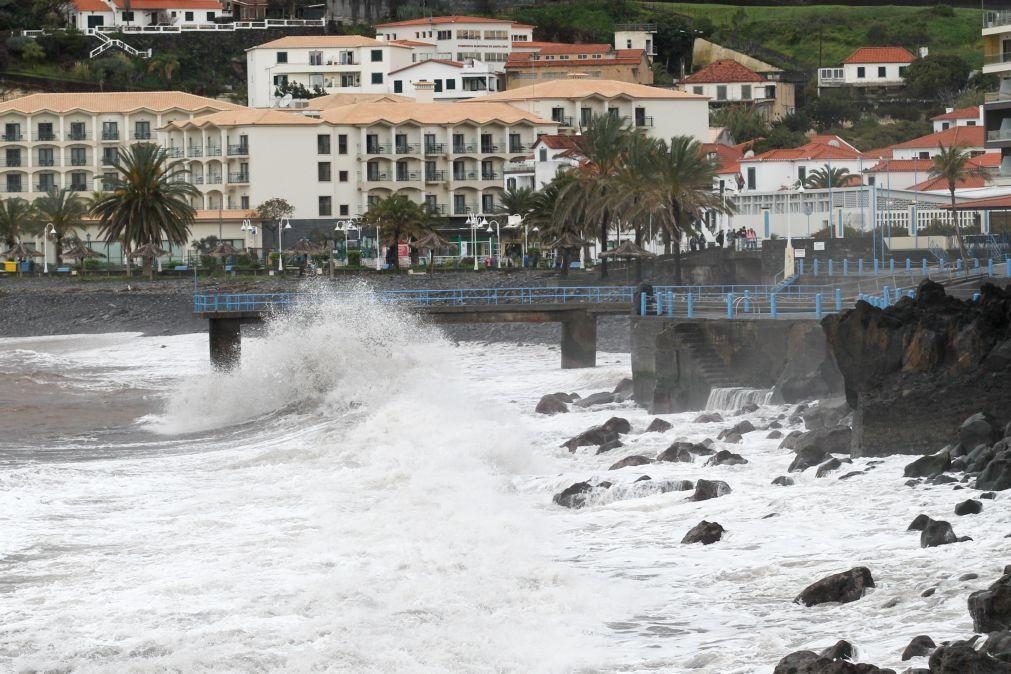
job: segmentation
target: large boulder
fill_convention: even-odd
[[[566,402],[559,398],[557,394],[548,394],[541,397],[535,409],[535,413],[549,415],[553,415],[561,413],[566,413],[569,411]]]
[[[799,651],[790,654],[781,659],[773,671],[773,674],[895,674],[895,670],[879,668],[873,665],[862,663],[854,663],[844,659],[833,659],[815,653],[811,651]]]
[[[598,405],[614,403],[617,400],[615,394],[610,392],[598,392],[587,396],[574,402],[575,405],[582,408],[586,408]]]
[[[680,441],[676,441],[657,456],[657,461],[674,462],[693,462],[695,456],[708,456],[714,454],[713,450],[701,444]]]
[[[795,440],[792,447],[796,451],[817,447],[828,453],[839,453],[846,454],[850,453],[852,430],[845,426],[837,426],[832,428],[812,430],[804,433]]]
[[[620,434],[628,433],[631,428],[630,423],[625,418],[613,417],[603,424],[590,428],[562,444],[562,447],[568,448],[570,452],[574,452],[578,447],[595,445],[603,446],[618,440]]]
[[[1007,453],[995,457],[989,462],[978,476],[974,487],[979,490],[994,491],[1000,491],[1011,488],[1011,455]]]
[[[1011,666],[975,649],[972,642],[961,641],[948,645],[944,645],[934,650],[929,659],[929,674],[1011,674]]]
[[[1005,631],[1011,629],[1011,575],[1005,574],[986,589],[971,593],[968,599],[968,609],[973,621],[973,630],[979,633],[984,633],[998,631]]]
[[[688,531],[680,543],[687,544],[701,543],[704,545],[710,545],[720,540],[725,530],[722,526],[715,522],[709,522],[704,520]]]
[[[852,464],[852,460],[848,458],[842,459],[833,457],[819,465],[816,474],[816,478],[822,478],[841,468],[844,463],[848,464]]]
[[[928,524],[933,521],[929,516],[921,513],[915,517],[908,527],[906,531],[923,531]]]
[[[794,450],[796,447],[796,443],[803,437],[804,433],[798,430],[794,430],[789,432],[783,439],[779,446],[780,449],[787,449]]]
[[[592,485],[588,482],[579,482],[571,485],[559,493],[553,496],[553,502],[561,506],[574,509],[582,508],[586,505],[593,495],[598,494],[611,486],[607,481],[598,485]]]
[[[1005,662],[1011,662],[1011,631],[1000,631],[998,632],[991,632],[988,636],[982,648],[983,652],[993,656]]]
[[[951,463],[950,450],[945,449],[935,454],[921,456],[906,466],[904,470],[904,477],[933,477],[942,474],[950,467]]]
[[[734,426],[721,432],[717,437],[718,440],[722,440],[733,443],[740,442],[743,434],[756,430],[754,426],[749,420],[743,420]]]
[[[714,455],[706,462],[705,466],[734,465],[747,464],[748,460],[738,454],[725,450],[721,450]]]
[[[858,600],[865,594],[867,588],[875,587],[871,572],[865,567],[856,567],[845,572],[830,575],[810,585],[801,592],[794,601],[801,604],[808,606],[831,602],[846,603]]]
[[[918,635],[912,639],[903,652],[901,658],[903,662],[914,657],[920,657],[929,655],[936,646],[935,642],[927,635]]]
[[[838,426],[851,412],[850,407],[845,398],[821,400],[816,406],[806,409],[801,415],[807,430],[829,429]]]
[[[662,419],[658,418],[654,418],[647,428],[645,432],[664,432],[673,428],[673,424]]]
[[[730,487],[726,482],[720,481],[710,481],[701,479],[697,481],[694,494],[688,499],[692,501],[702,501],[720,497],[732,492]]]
[[[811,467],[816,466],[824,462],[829,456],[828,452],[819,447],[810,447],[798,452],[788,468],[788,472],[801,472]]]
[[[785,476],[779,476],[773,479],[771,484],[777,486],[790,486],[794,485],[794,481],[792,478]]]
[[[946,521],[929,520],[926,524],[921,532],[920,545],[924,548],[950,544],[958,542],[958,538],[955,534],[950,524]]]
[[[718,412],[706,412],[694,418],[693,423],[714,423],[723,422],[724,420],[723,416]]]
[[[972,514],[979,514],[983,508],[981,501],[972,499],[968,499],[962,502],[961,502],[955,506],[955,514],[958,516],[962,516]]]
[[[644,456],[638,455],[630,455],[618,461],[610,466],[608,470],[618,470],[627,467],[641,466],[642,465],[650,464],[654,461]]]
[[[991,445],[1001,438],[1002,430],[994,417],[986,412],[979,412],[966,419],[959,428],[958,435],[959,443],[966,452],[970,451],[980,445]]]

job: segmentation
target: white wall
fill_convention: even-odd
[[[436,44],[436,51],[450,54],[453,60],[464,60],[468,58],[476,58],[487,62],[495,72],[503,72],[505,60],[512,49],[512,41],[517,37],[522,37],[526,41],[532,40],[532,29],[513,27],[506,23],[479,23],[475,22],[428,25],[419,25],[378,27],[377,38],[391,40],[402,39],[417,40]],[[486,39],[487,35],[494,35],[496,31],[504,31],[506,39]],[[479,37],[460,37],[468,31],[478,31]],[[449,33],[449,38],[440,38],[440,33]]]
[[[712,99],[711,103],[718,103],[726,101],[748,101],[763,100],[768,98],[769,87],[775,88],[775,83],[769,83],[725,83],[685,84],[681,88],[690,93],[704,95]],[[750,87],[750,94],[745,98],[744,93],[745,87]],[[724,97],[718,97],[721,86],[725,91]]]
[[[744,191],[770,192],[785,188],[791,188],[799,179],[801,166],[806,170],[806,174],[810,175],[813,171],[823,169],[828,165],[834,169],[845,168],[852,174],[860,174],[863,169],[874,165],[877,161],[867,162],[860,160],[833,160],[829,162],[822,160],[770,161],[750,161],[746,159],[741,161],[741,173],[745,180]],[[755,186],[751,187],[749,181],[749,169],[754,169],[755,181]]]
[[[847,85],[874,85],[878,86],[903,85],[905,81],[900,73],[900,68],[905,68],[909,64],[884,63],[880,64],[843,64],[844,80]],[[864,77],[858,77],[860,68],[864,69]],[[879,68],[884,68],[884,76],[879,75]]]
[[[433,99],[443,101],[462,100],[492,93],[498,90],[498,77],[487,64],[479,62],[471,62],[462,67],[458,67],[442,63],[428,61],[389,75],[388,92],[416,98],[414,82],[420,81],[439,82],[442,90],[433,92]],[[469,91],[464,89],[464,79],[479,78],[484,81],[485,90]],[[397,82],[400,82],[400,91],[397,90]]]

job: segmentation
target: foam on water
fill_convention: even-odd
[[[711,389],[706,405],[706,410],[739,410],[745,405],[751,403],[759,405],[766,405],[770,403],[773,393],[772,389],[759,389],[739,387],[730,387],[728,388],[715,388]]]

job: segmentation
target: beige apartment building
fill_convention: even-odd
[[[145,92],[141,93],[74,93],[34,94],[0,103],[0,190],[5,198],[15,196],[31,200],[52,189],[68,188],[81,193],[103,188],[103,177],[113,177],[112,166],[122,149],[134,142],[156,142],[158,128],[166,124],[220,111],[241,109],[241,106],[180,92]]]

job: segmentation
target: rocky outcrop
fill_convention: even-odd
[[[612,483],[606,482],[601,483],[598,485],[592,485],[587,482],[578,482],[568,487],[561,492],[553,496],[553,502],[561,506],[569,508],[576,509],[584,507],[593,494],[604,490],[610,487]]]
[[[620,460],[610,466],[608,470],[618,470],[627,467],[641,466],[642,465],[650,464],[654,461],[644,456],[638,455],[631,455]]]
[[[680,441],[676,441],[657,456],[656,461],[675,462],[693,462],[696,456],[708,456],[714,454],[713,450],[701,444]]]
[[[702,501],[720,497],[732,492],[730,487],[726,482],[720,481],[712,481],[699,479],[696,484],[694,493],[689,500],[694,501]]]
[[[841,655],[834,657],[830,655],[831,648],[818,655],[812,651],[797,651],[786,656],[779,662],[772,674],[895,674],[894,670],[880,668],[870,664],[850,662],[849,656]]]
[[[853,310],[826,317],[822,323],[830,349],[844,378],[846,399],[854,410],[854,456],[872,456],[898,453],[919,454],[934,448],[969,416],[980,411],[991,428],[1006,421],[1011,409],[1011,386],[1006,385],[1011,374],[1011,293],[988,283],[980,288],[980,301],[962,301],[946,295],[943,287],[931,281],[922,282],[915,299],[905,298],[887,309],[879,309],[860,301]],[[982,424],[973,424],[965,430],[967,443],[987,435]]]
[[[535,413],[549,415],[553,415],[561,413],[565,413],[569,412],[567,404],[570,400],[567,394],[554,393],[542,396],[535,409]],[[565,399],[562,398],[563,394]]]
[[[939,546],[959,542],[959,538],[955,534],[950,524],[946,521],[940,521],[930,520],[925,525],[921,532],[920,544],[923,548]]]
[[[777,486],[790,486],[794,485],[794,481],[792,478],[785,476],[779,476],[774,478],[771,484]]]
[[[1011,630],[1011,574],[1005,574],[986,589],[972,593],[968,599],[968,609],[973,621],[973,630],[982,633]]]
[[[828,452],[819,447],[810,447],[804,450],[798,451],[795,457],[788,468],[788,472],[801,472],[809,468],[820,464],[827,460],[829,456]]]
[[[706,462],[705,466],[736,465],[747,464],[748,460],[738,454],[725,450],[721,450],[714,455]]]
[[[631,429],[630,423],[626,419],[619,417],[613,417],[603,424],[592,427],[563,443],[562,447],[568,448],[570,452],[575,452],[578,447],[595,445],[601,447],[619,440],[619,435],[629,433]],[[620,446],[620,444],[609,447]]]
[[[723,422],[724,420],[723,416],[718,412],[706,412],[696,417],[693,421],[693,423],[714,423]]]
[[[954,511],[957,516],[963,516],[971,514],[979,514],[983,508],[981,501],[972,499],[968,499],[956,505]]]
[[[913,638],[904,650],[901,657],[902,662],[908,660],[914,657],[920,657],[929,655],[936,646],[935,642],[927,635],[920,635]]]
[[[822,400],[816,406],[805,409],[801,415],[807,429],[813,430],[833,428],[839,425],[851,412],[849,404],[844,397],[827,400]]]
[[[931,655],[929,661],[929,674],[1011,674],[1011,666],[975,649],[972,641],[960,641],[947,645],[943,645],[935,650]]]
[[[617,400],[615,394],[610,392],[598,392],[587,396],[574,402],[575,405],[582,408],[586,408],[599,405],[614,403]]]
[[[831,602],[846,603],[858,600],[865,595],[866,589],[875,587],[871,572],[865,567],[856,567],[848,571],[828,576],[810,585],[799,594],[794,602],[809,606]]]
[[[846,426],[835,426],[830,428],[822,428],[803,433],[794,439],[792,448],[797,451],[816,447],[828,453],[850,453],[852,430]]]
[[[662,433],[674,427],[671,423],[659,418],[654,418],[647,428],[645,432],[657,432]]]
[[[704,545],[710,545],[720,540],[725,530],[722,526],[715,522],[709,522],[704,520],[689,531],[684,537],[680,543],[687,544],[701,543]]]
[[[842,459],[833,457],[818,466],[816,473],[816,478],[822,478],[841,468],[843,464],[852,464],[852,460],[848,458]]]
[[[951,463],[950,450],[946,449],[934,454],[922,456],[906,466],[903,473],[904,477],[933,477],[942,474],[950,467]]]

